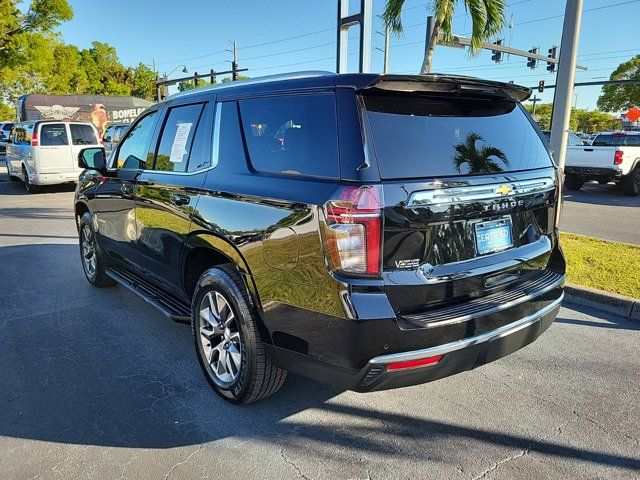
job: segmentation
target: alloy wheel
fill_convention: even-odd
[[[97,262],[95,247],[95,243],[93,233],[88,225],[84,224],[82,229],[81,240],[82,256],[83,264],[85,271],[90,278],[93,278],[96,272]]]
[[[201,302],[199,313],[199,334],[205,361],[209,367],[208,371],[213,381],[221,387],[228,387],[237,379],[241,369],[242,359],[242,343],[237,319],[229,303],[221,293],[216,291],[211,291],[204,296]]]

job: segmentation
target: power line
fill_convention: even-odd
[[[583,13],[615,7],[621,6],[634,3],[638,3],[640,0],[629,0],[629,1],[606,5],[598,7],[595,7],[583,10]],[[557,15],[538,19],[515,23],[516,26],[521,25],[529,24],[547,20],[559,18],[563,18],[564,14]]]

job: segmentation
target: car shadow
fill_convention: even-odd
[[[421,446],[421,453],[439,458],[439,439],[459,439],[462,445],[472,440],[493,445],[639,470],[640,459],[567,446],[548,438],[543,439],[435,420],[426,420],[409,411],[383,411],[354,396],[347,402],[335,400],[342,390],[292,375],[278,393],[258,403],[242,407],[226,403],[212,392],[197,364],[190,327],[168,320],[123,288],[96,289],[88,285],[83,277],[76,244],[41,244],[0,247],[0,277],[5,279],[5,287],[0,295],[0,400],[0,436],[70,444],[162,449],[199,444],[230,437],[261,442],[279,442],[282,436],[295,434],[297,440],[289,447],[304,450],[305,440],[334,447],[331,451],[348,459],[354,450],[414,458],[416,452],[397,448],[397,438],[411,438]],[[363,419],[358,422],[348,422],[338,433],[334,424],[326,424],[316,419],[328,416]],[[314,410],[313,421],[307,416],[289,417]]]
[[[589,182],[584,184],[581,190],[577,191],[570,191],[565,188],[563,197],[565,201],[593,205],[620,206],[631,207],[640,206],[640,197],[632,197],[624,195],[621,187],[612,183],[601,185],[596,182]]]

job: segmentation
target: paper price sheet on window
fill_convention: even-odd
[[[177,128],[173,142],[169,161],[173,163],[181,163],[185,154],[187,153],[186,148],[188,137],[193,124],[191,123],[178,123]]]

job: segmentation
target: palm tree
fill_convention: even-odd
[[[507,168],[509,166],[509,162],[504,153],[499,149],[495,147],[485,145],[480,148],[476,148],[476,141],[485,141],[481,135],[472,132],[468,134],[464,143],[454,145],[454,149],[459,153],[453,159],[453,164],[456,171],[461,174],[461,168],[463,164],[468,164],[468,174],[494,173],[503,171],[503,169],[494,161],[489,157],[498,157]]]
[[[466,9],[470,14],[472,22],[472,30],[470,51],[473,56],[480,50],[483,42],[498,34],[503,28],[505,21],[506,0],[462,0]],[[433,33],[429,43],[429,48],[425,53],[420,73],[425,75],[431,71],[433,54],[437,43],[439,39],[448,42],[452,41],[452,19],[457,0],[433,0],[433,10],[435,18]],[[401,11],[405,0],[387,0],[385,9],[382,15],[384,22],[397,35],[402,34]]]

